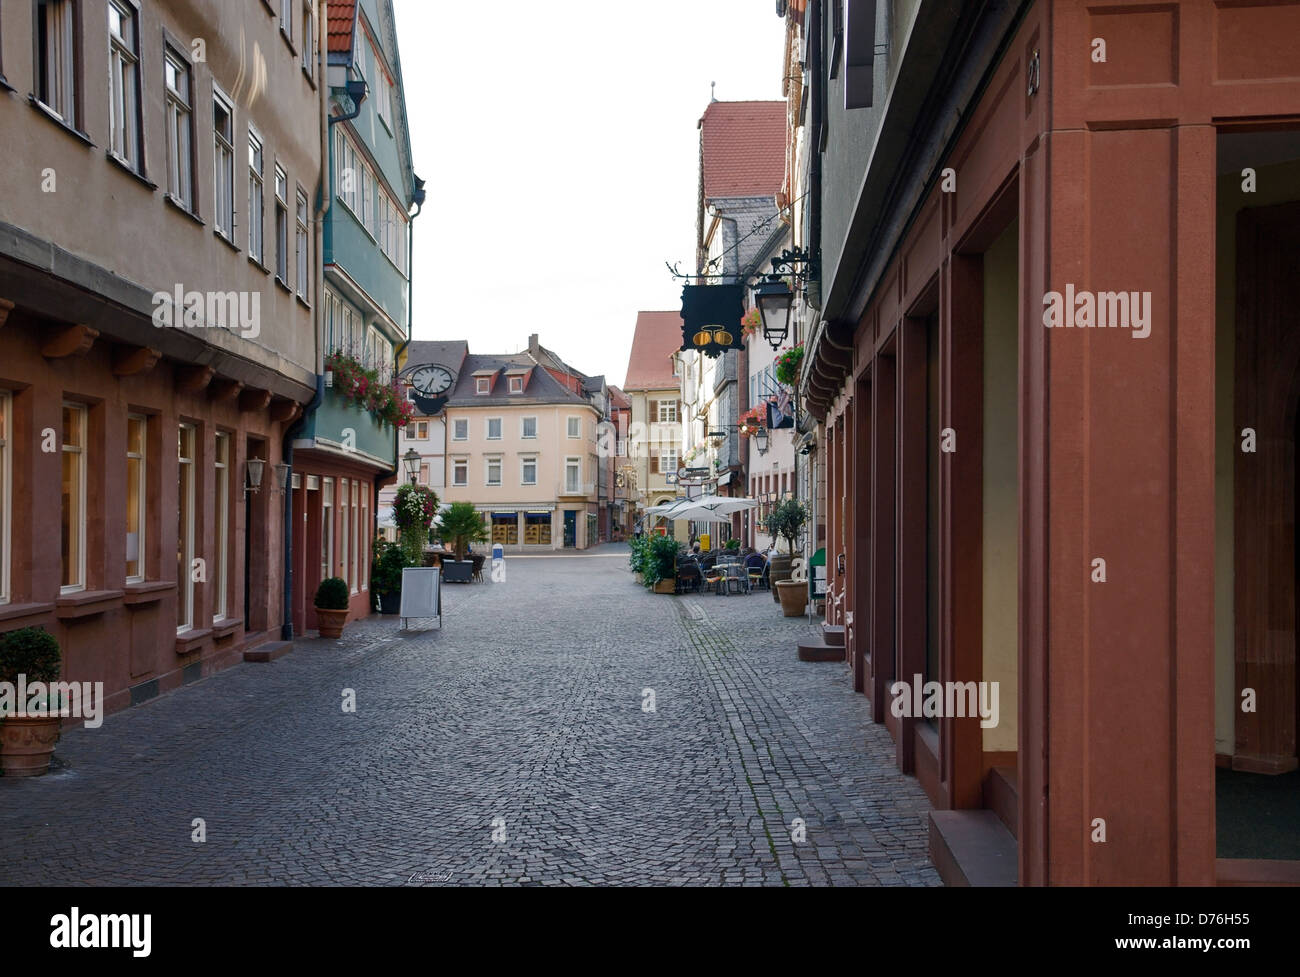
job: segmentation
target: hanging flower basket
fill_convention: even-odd
[[[742,437],[754,436],[765,424],[765,408],[761,406],[756,406],[745,412],[739,418],[740,426],[739,431]]]
[[[396,381],[386,384],[381,381],[376,370],[366,368],[354,358],[340,350],[335,350],[328,355],[325,362],[327,384],[348,404],[367,410],[378,420],[396,427],[404,427],[414,415],[415,407],[403,394]]]
[[[804,346],[800,344],[782,351],[777,357],[775,375],[778,382],[788,386],[793,386],[797,380],[804,355]]]
[[[761,328],[762,322],[760,312],[758,308],[754,307],[741,319],[742,334],[748,336],[755,333]]]

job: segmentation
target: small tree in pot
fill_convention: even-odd
[[[787,543],[789,555],[773,557],[769,574],[774,601],[780,602],[780,589],[777,585],[780,581],[789,580],[796,544],[808,519],[808,509],[795,498],[787,498],[776,505],[767,516],[764,523],[775,545],[778,539],[784,539]]]
[[[451,541],[457,560],[457,564],[463,564],[454,567],[444,564],[444,578],[449,581],[469,582],[470,578],[471,565],[464,560],[469,543],[484,542],[489,538],[489,531],[482,513],[469,502],[455,502],[439,516],[437,526],[439,534],[444,541]]]
[[[322,638],[340,638],[348,617],[349,599],[349,589],[346,581],[336,576],[322,580],[316,592],[314,604],[318,620],[318,630]]]
[[[30,690],[35,682],[45,683],[46,693],[26,696],[27,701],[9,701],[0,692],[0,768],[7,777],[40,776],[48,771],[52,754],[60,733],[61,705],[56,695],[48,691],[49,684],[59,681],[61,666],[61,649],[54,636],[39,628],[27,627],[0,636],[0,682],[6,683],[5,688],[17,691],[21,681]]]

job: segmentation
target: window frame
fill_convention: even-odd
[[[235,168],[234,139],[237,128],[234,101],[214,83],[212,99],[213,168],[214,180],[213,188],[214,198],[213,230],[231,245],[236,247],[234,236],[237,223],[237,211],[235,195]],[[217,125],[216,111],[219,103],[229,122],[230,134],[225,136]],[[223,212],[221,196],[222,176],[228,184],[228,208]],[[226,157],[225,173],[219,171],[222,154]],[[222,227],[227,219],[230,226]]]
[[[229,617],[230,549],[230,512],[234,438],[230,432],[218,431],[215,436],[214,451],[214,497],[216,506],[214,532],[214,541],[216,548],[216,583],[213,615],[215,620],[223,620]]]
[[[565,456],[564,487],[566,494],[579,494],[583,489],[582,474],[582,460],[580,456]],[[571,489],[569,479],[569,472],[576,468],[577,477]]]
[[[490,395],[490,377],[476,377],[476,395]]]
[[[141,73],[142,65],[140,38],[140,9],[136,0],[108,0],[106,10],[129,16],[132,26],[132,39],[129,47],[125,40],[108,29],[108,53],[110,80],[108,92],[109,110],[109,141],[108,152],[119,162],[141,176],[145,175],[145,155],[144,120]],[[128,119],[131,131],[122,134],[123,144],[130,143],[131,156],[118,151],[119,128],[115,116],[115,90],[119,81],[116,62],[119,52],[130,59],[131,103],[129,112],[123,112],[124,116],[134,116]],[[123,101],[127,93],[123,90]]]
[[[566,418],[566,439],[573,440],[581,440],[582,436],[582,419],[580,415],[568,415]],[[577,423],[577,433],[572,433],[575,420]]]
[[[12,484],[13,452],[11,442],[13,395],[8,389],[0,389],[0,605],[9,604],[12,598],[10,587],[10,569],[12,557]]]
[[[454,457],[452,460],[452,487],[468,487],[468,479],[469,459],[467,455],[463,457]],[[458,478],[458,472],[463,472],[463,478]]]
[[[127,423],[126,452],[127,466],[125,482],[128,520],[127,529],[130,534],[131,498],[131,460],[137,461],[136,472],[136,502],[134,514],[137,526],[136,537],[137,573],[130,573],[131,561],[128,556],[125,562],[125,583],[141,583],[146,580],[148,571],[146,550],[148,533],[147,498],[148,494],[148,466],[149,416],[136,412],[129,412],[126,419]],[[140,452],[133,452],[131,448],[132,434],[131,429],[133,422],[141,425]]]
[[[248,161],[248,258],[263,267],[266,267],[265,242],[265,142],[258,130],[250,123],[247,128],[249,156]],[[256,155],[256,168],[253,164]]]
[[[195,533],[197,493],[198,427],[193,422],[182,421],[177,424],[178,435],[177,446],[178,492],[177,503],[178,525],[178,576],[182,578],[177,581],[177,633],[183,633],[194,629],[194,583],[192,569],[195,556]],[[190,435],[189,456],[182,454],[184,434],[187,430]],[[181,484],[187,471],[189,476],[187,485],[183,488]],[[183,517],[184,527],[178,524]],[[184,559],[179,559],[183,551]]]
[[[535,415],[521,417],[520,436],[521,440],[534,440],[538,438],[538,422],[539,418]],[[533,434],[528,434],[527,425],[530,420],[533,426]]]
[[[195,191],[197,183],[197,164],[195,148],[194,109],[194,74],[192,62],[170,39],[165,39],[163,61],[164,83],[164,115],[166,120],[167,172],[167,184],[164,193],[173,202],[192,214],[197,212]],[[184,97],[166,82],[169,62],[185,78],[188,95]],[[174,105],[182,108],[185,125],[185,158],[182,164],[178,124],[182,117],[181,110],[174,111]],[[185,192],[179,193],[173,191],[173,174],[178,188]]]
[[[81,10],[79,0],[33,0],[33,98],[57,120],[79,133],[84,134],[82,122],[82,94],[83,84],[81,48],[82,42],[79,27]],[[65,99],[51,98],[48,30],[45,44],[41,44],[44,10],[54,6],[67,6],[67,35],[59,46],[67,49],[59,51],[65,63],[61,63],[60,81],[70,85],[70,92],[65,95],[68,104],[61,104]]]
[[[469,441],[469,422],[468,418],[452,418],[452,441]],[[456,433],[463,430],[463,434]]]
[[[275,164],[275,196],[276,206],[275,213],[276,255],[275,278],[288,289],[290,285],[288,275],[288,217],[287,200],[289,183],[287,173],[277,160]]]
[[[295,190],[295,267],[297,278],[295,285],[295,294],[306,303],[310,305],[310,245],[308,196],[301,185],[297,184]]]
[[[499,455],[484,455],[485,469],[485,487],[501,487],[503,483],[503,456]],[[491,473],[494,465],[497,473],[497,478],[495,482],[491,480]]]
[[[77,418],[77,442],[71,451],[61,431],[60,446],[61,467],[63,457],[67,454],[75,454],[79,460],[77,464],[77,522],[76,529],[77,563],[75,578],[71,584],[62,581],[69,577],[67,565],[61,565],[60,594],[67,594],[81,592],[87,589],[86,560],[87,447],[86,442],[89,426],[88,422],[89,408],[85,404],[64,400],[60,411],[74,411]],[[65,511],[61,505],[61,526],[70,522]]]
[[[539,465],[538,455],[534,454],[524,455],[520,457],[520,486],[536,486],[537,482]],[[533,466],[533,476],[531,481],[526,479],[525,472],[525,467],[529,465]]]
[[[502,417],[498,416],[485,418],[485,431],[484,440],[489,441],[499,441],[503,439],[504,426]],[[493,425],[494,421],[496,425],[496,435],[492,435]]]

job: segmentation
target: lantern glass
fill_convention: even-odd
[[[789,333],[789,323],[793,302],[793,293],[784,281],[778,279],[765,281],[758,286],[756,298],[763,326],[764,337],[774,349],[784,343]]]
[[[759,427],[754,436],[755,444],[760,454],[766,453],[768,446],[768,430],[764,427]]]
[[[255,492],[259,490],[261,485],[265,463],[263,459],[250,457],[246,461],[247,483],[247,487]]]
[[[414,482],[418,475],[420,467],[421,458],[418,452],[412,447],[403,457],[403,459],[408,476],[409,481]]]

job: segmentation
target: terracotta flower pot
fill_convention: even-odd
[[[771,558],[769,574],[769,582],[774,602],[779,602],[779,594],[776,584],[780,581],[789,579],[792,571],[793,558],[787,555],[778,555]]]
[[[349,612],[347,609],[337,610],[316,607],[319,633],[322,638],[329,638],[336,639],[341,637],[343,629],[347,621]]]
[[[776,583],[776,588],[783,615],[787,617],[801,616],[806,610],[808,599],[808,586],[806,581],[783,580]]]
[[[48,771],[52,754],[60,733],[61,716],[45,717],[36,716],[10,717],[0,720],[0,767],[5,777],[27,777],[43,775]]]

